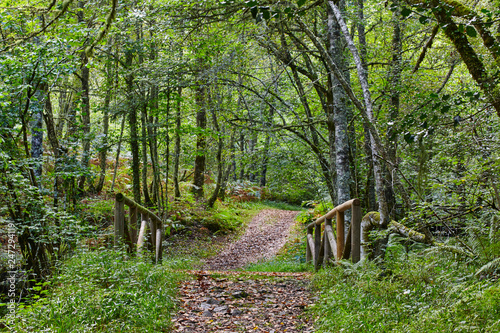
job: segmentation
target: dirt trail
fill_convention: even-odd
[[[314,332],[313,325],[309,318],[303,314],[303,310],[313,302],[308,288],[310,273],[248,273],[229,271],[260,260],[273,258],[286,241],[298,212],[268,209],[260,212],[250,223],[244,235],[216,256],[207,260],[204,267],[205,271],[190,271],[197,278],[180,285],[180,310],[173,319],[175,332],[265,332],[269,333],[284,332]]]
[[[256,262],[260,260],[268,260],[275,256],[279,250],[283,247],[286,242],[290,232],[290,227],[294,224],[294,220],[298,213],[297,211],[291,211],[271,209],[261,210],[252,220],[249,224],[245,233],[240,239],[228,246],[225,250],[214,257],[207,260],[203,268],[206,270],[229,270],[243,267],[248,264]]]

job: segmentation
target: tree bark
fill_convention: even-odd
[[[181,103],[182,89],[180,86],[177,91],[178,92],[176,110],[176,116],[175,121],[176,125],[175,138],[174,164],[174,172],[173,176],[174,186],[174,194],[175,198],[179,198],[181,195],[179,185],[179,170],[180,164],[181,142]]]
[[[112,69],[111,62],[106,65],[107,69],[107,89],[104,102],[103,111],[103,136],[101,144],[99,151],[100,171],[99,180],[95,189],[95,193],[100,193],[103,189],[105,180],[107,165],[107,161],[109,138],[108,139],[109,131],[109,110],[111,101],[112,93],[114,90],[113,80],[114,76]]]
[[[128,72],[125,78],[128,103],[128,118],[130,134],[130,145],[132,156],[132,166],[133,188],[134,201],[141,204],[141,193],[140,164],[139,147],[137,125],[137,117],[136,104],[134,98],[133,86],[134,82],[134,77],[132,72],[133,52],[130,48],[125,51],[125,67]]]
[[[81,56],[81,74],[80,78],[81,82],[81,116],[83,128],[82,149],[82,154],[81,165],[83,170],[88,170],[90,158],[90,141],[91,143],[90,132],[90,91],[89,83],[90,77],[90,70],[88,66],[88,59],[85,51],[82,51]],[[77,15],[79,23],[83,23],[84,19],[83,15],[84,11],[84,2],[80,1],[78,4],[79,9],[80,9]],[[84,192],[84,187],[86,179],[86,175],[84,174],[80,176],[78,183],[78,190],[80,193]]]
[[[212,118],[214,128],[217,132],[218,137],[218,141],[216,157],[217,165],[217,179],[215,188],[211,196],[207,202],[207,207],[212,208],[219,195],[219,192],[221,188],[223,180],[224,160],[223,162],[222,156],[224,143],[223,140],[223,136],[220,129],[215,111],[212,107],[210,111]]]
[[[331,72],[330,76],[332,100],[328,117],[333,120],[334,126],[334,147],[330,147],[335,151],[335,162],[331,166],[335,165],[336,171],[337,200],[334,206],[341,204],[351,199],[350,186],[351,180],[349,158],[349,154],[350,150],[349,145],[347,119],[348,109],[347,98],[345,92],[338,79]],[[340,36],[341,34],[339,25],[332,10],[328,7],[328,49],[332,61],[336,63],[338,67],[343,73],[345,78],[348,78],[347,64],[343,50],[344,46]],[[345,5],[341,1],[340,6]],[[332,129],[329,126],[330,134]],[[348,222],[345,227],[348,228]]]
[[[381,157],[385,155],[382,147],[380,143],[380,138],[378,133],[375,129],[375,119],[373,113],[373,106],[367,77],[367,73],[362,63],[357,49],[351,37],[345,21],[344,22],[340,9],[331,1],[328,2],[335,16],[346,41],[350,51],[353,56],[357,69],[358,76],[364,97],[366,117],[369,123],[370,131],[371,144],[373,152],[373,166],[377,197],[379,202],[380,219],[382,224],[386,224],[389,212],[385,196],[384,186],[383,169]]]
[[[196,120],[198,131],[196,143],[196,152],[194,168],[193,193],[197,199],[203,198],[204,192],[203,187],[204,183],[206,156],[206,142],[205,133],[207,120],[206,117],[206,87],[204,86],[204,82],[199,82],[195,92],[195,98],[197,107]]]

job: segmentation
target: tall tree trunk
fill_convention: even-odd
[[[376,204],[375,187],[373,173],[373,159],[371,147],[369,126],[363,121],[364,140],[365,162],[369,171],[366,177],[366,181],[364,197],[363,201],[369,212],[370,211],[376,211]],[[357,26],[359,45],[360,43],[359,51],[360,59],[367,76],[369,75],[367,64],[367,47],[365,30],[364,9],[364,0],[358,0],[358,6],[357,10],[358,22]]]
[[[179,87],[177,93],[178,91],[176,110],[176,116],[175,121],[176,125],[175,138],[174,166],[174,173],[173,177],[174,185],[174,194],[175,198],[179,198],[181,195],[179,185],[179,170],[180,164],[181,142],[181,103],[182,89],[183,88]]]
[[[137,126],[137,118],[136,103],[134,97],[133,87],[134,81],[134,77],[131,69],[133,60],[133,52],[130,48],[125,51],[125,66],[128,72],[125,78],[128,103],[128,115],[130,134],[130,146],[132,154],[132,165],[133,187],[133,191],[134,201],[140,204],[141,202],[141,190],[139,144]]]
[[[161,188],[160,175],[160,171],[158,149],[157,133],[158,117],[158,87],[154,85],[150,87],[151,100],[150,105],[149,124],[147,128],[151,160],[153,172],[153,202],[163,206],[163,201],[162,196],[160,193]]]
[[[107,165],[107,161],[109,138],[108,139],[109,129],[109,110],[111,101],[112,93],[115,87],[113,85],[114,80],[114,75],[111,64],[109,63],[106,65],[107,69],[107,89],[104,102],[103,113],[103,131],[102,133],[103,137],[99,151],[100,171],[99,180],[95,189],[95,193],[100,193],[103,189],[105,180]]]
[[[265,133],[265,140],[263,149],[262,154],[261,175],[260,176],[260,186],[262,187],[266,186],[267,180],[266,178],[269,160],[270,141],[271,137],[269,133]],[[273,118],[274,114],[274,108],[270,108],[269,114],[268,123],[269,128],[272,127]]]
[[[349,154],[350,150],[349,145],[347,118],[348,110],[347,97],[343,88],[337,78],[332,74],[330,75],[332,100],[331,110],[328,116],[329,120],[333,117],[334,127],[334,144],[335,154],[335,163],[331,163],[336,167],[336,173],[337,201],[335,205],[338,205],[351,199],[351,195],[350,191],[351,185],[351,180],[349,158]],[[340,27],[330,7],[328,7],[328,35],[329,47],[328,51],[333,62],[335,62],[344,75],[344,77],[348,77],[347,62],[343,51],[344,47],[344,43],[340,37]],[[342,0],[340,6],[344,5]],[[331,126],[329,128],[331,134]]]
[[[120,135],[119,139],[118,144],[115,161],[113,176],[110,192],[113,192],[117,175],[118,168],[120,155],[121,151],[121,147],[124,130],[126,118],[127,118],[127,115],[123,115],[121,126]]]
[[[220,129],[217,118],[214,108],[211,108],[210,112],[212,117],[213,124],[218,136],[218,141],[216,158],[217,164],[217,179],[215,188],[211,196],[207,202],[207,207],[212,208],[219,194],[219,190],[221,189],[223,178],[224,162],[222,158],[223,148],[223,134]]]
[[[81,54],[81,74],[80,78],[81,82],[81,116],[83,128],[83,136],[82,140],[83,144],[81,164],[83,170],[87,170],[89,168],[90,152],[90,103],[89,90],[90,70],[88,66],[88,59],[84,50]],[[77,15],[79,23],[83,23],[84,19],[83,15],[84,9],[84,2],[80,1],[78,4],[79,10]],[[84,187],[86,179],[86,174],[80,176],[78,183],[78,192],[84,192]]]
[[[401,13],[399,0],[395,0],[394,4],[396,9],[393,13],[392,21],[393,25],[392,52],[392,62],[389,76],[390,88],[390,104],[389,117],[393,125],[389,126],[386,137],[388,138],[387,146],[386,150],[387,154],[387,159],[391,162],[393,167],[397,169],[397,135],[395,127],[396,121],[399,117],[400,99],[402,64],[402,42],[400,21]],[[385,167],[384,170],[385,192],[388,209],[388,218],[392,220],[396,218],[396,201],[393,184],[397,181],[396,175],[390,172],[389,168]]]
[[[204,192],[203,188],[205,171],[206,155],[206,140],[205,133],[207,121],[206,116],[207,101],[206,100],[206,87],[204,86],[204,82],[199,82],[195,92],[195,98],[197,107],[196,118],[196,123],[199,131],[197,135],[196,144],[196,152],[194,168],[193,192],[196,198],[200,199],[203,198]]]
[[[244,161],[245,157],[245,139],[243,131],[242,133],[241,131],[239,140],[240,156],[240,169],[239,180],[242,181],[244,180],[245,174],[245,165]]]
[[[30,107],[32,111],[31,132],[31,157],[34,162],[33,168],[35,177],[38,179],[38,185],[41,186],[40,179],[42,174],[43,154],[43,117],[42,119],[43,107],[42,100],[44,99],[43,92],[44,91],[38,90],[34,95],[31,100]]]
[[[148,188],[147,184],[148,162],[147,147],[148,139],[147,128],[149,125],[147,121],[147,105],[145,101],[145,96],[142,96],[141,115],[141,138],[142,150],[141,148],[142,156],[142,163],[143,167],[142,170],[142,185],[143,183],[142,189],[144,196],[144,203],[146,207],[152,207],[152,202],[150,197]]]
[[[382,147],[379,134],[376,130],[375,125],[375,119],[373,113],[373,104],[368,82],[367,73],[362,63],[357,49],[350,35],[347,25],[343,19],[341,11],[333,1],[327,1],[332,10],[343,34],[353,58],[357,68],[358,76],[361,86],[365,103],[365,108],[360,108],[365,112],[364,117],[368,120],[370,128],[370,137],[373,154],[373,166],[377,197],[379,202],[380,224],[385,225],[388,221],[388,215],[389,215],[387,203],[385,196],[384,185],[382,160],[381,159],[385,154]]]
[[[41,88],[45,91],[45,106],[43,115],[46,126],[47,132],[47,136],[50,144],[52,148],[54,159],[55,178],[54,183],[54,207],[57,209],[61,195],[61,188],[62,182],[61,177],[57,174],[62,171],[61,169],[61,159],[64,155],[64,149],[60,146],[54,121],[53,112],[50,93],[47,89],[47,85],[45,85]]]

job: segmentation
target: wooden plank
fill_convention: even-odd
[[[137,241],[137,224],[138,214],[136,207],[129,207],[129,214],[130,218],[129,229],[130,234],[131,242],[135,244]]]
[[[327,233],[325,232],[324,231],[323,237],[323,241],[322,243],[324,244],[323,249],[324,249],[323,256],[323,266],[326,267],[328,263],[328,261],[331,256],[330,242],[329,242]]]
[[[350,225],[348,231],[346,239],[344,246],[344,251],[342,255],[342,259],[349,259],[351,252],[351,235],[352,225]]]
[[[319,259],[320,255],[321,237],[321,225],[316,225],[315,228],[314,237],[315,245],[314,250],[315,248],[314,255],[314,262],[315,270],[319,269]]]
[[[328,239],[328,235],[326,231],[326,228],[329,224],[331,227],[332,223],[331,219],[325,219],[325,229],[323,237],[324,251],[323,260],[323,264],[325,267],[328,263],[328,261],[331,256],[331,250],[330,243]]]
[[[311,250],[312,258],[311,258],[314,264],[315,260],[314,255],[315,251],[314,246],[314,241],[312,233],[307,235],[307,240],[309,247]]]
[[[351,235],[351,250],[352,262],[359,262],[361,254],[361,223],[362,217],[361,206],[353,204],[352,209],[352,219],[351,223],[352,227]]]
[[[336,223],[337,243],[337,260],[340,260],[342,255],[344,251],[345,234],[344,227],[344,213],[339,211],[336,214]]]
[[[123,240],[124,236],[125,223],[124,204],[122,201],[115,200],[115,207],[114,228],[114,234],[115,236],[114,241],[114,245],[116,246],[120,244]]]
[[[306,241],[306,263],[308,263],[312,261],[312,250],[309,244],[309,242],[310,241]],[[312,232],[312,230],[310,229],[308,229],[307,240],[308,240],[309,236]],[[311,236],[312,238],[312,235]]]
[[[161,262],[162,258],[162,229],[160,226],[156,231],[156,250],[155,254],[156,264],[158,264]]]
[[[127,250],[128,252],[132,252],[133,248],[133,245],[130,232],[130,226],[129,228],[130,223],[128,222],[126,218],[124,218],[124,241],[127,246],[128,249]]]
[[[142,214],[147,214],[150,216],[151,220],[153,220],[156,222],[162,222],[160,218],[153,212],[148,209],[147,208],[140,205],[134,201],[132,199],[128,198],[121,193],[117,193],[115,197],[116,201],[118,201],[122,202],[128,206],[132,208],[132,207],[138,209],[136,210]]]
[[[141,223],[137,244],[137,251],[139,252],[141,251],[144,244],[145,235],[148,223],[147,221],[143,219]]]
[[[318,253],[318,268],[322,265],[324,256],[324,248],[325,244],[324,240],[325,240],[324,236],[321,235],[321,226],[319,226],[320,232],[319,231],[320,237],[320,247]]]
[[[351,206],[355,205],[359,206],[360,204],[360,200],[356,198],[348,201],[336,207],[330,211],[326,214],[317,219],[315,222],[310,223],[307,227],[310,228],[314,226],[315,225],[322,224],[327,218],[331,219],[335,217],[337,213],[338,212],[342,212],[341,213],[351,208]]]
[[[334,234],[333,229],[331,225],[326,225],[325,228],[325,234],[329,235],[328,236],[328,239],[333,256],[334,260],[337,260],[337,246],[336,239]]]
[[[156,221],[151,218],[152,217],[148,216],[149,217],[151,234],[151,243],[154,250],[156,247],[156,239],[157,225]]]

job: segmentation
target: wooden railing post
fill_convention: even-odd
[[[116,199],[115,202],[115,207],[114,228],[114,234],[115,236],[114,241],[114,245],[117,246],[123,241],[125,229],[125,221],[124,206],[124,202],[120,200]]]
[[[151,241],[153,249],[156,249],[156,239],[157,225],[156,221],[148,217],[150,223],[151,237]]]
[[[139,253],[143,250],[142,249],[144,243],[146,230],[148,225],[148,218],[147,214],[141,214],[141,225],[138,237],[137,244],[137,250]]]
[[[327,264],[332,254],[336,261],[343,259],[347,259],[351,256],[353,262],[358,262],[360,259],[360,235],[361,209],[359,199],[352,199],[337,206],[329,212],[310,223],[307,227],[306,262],[314,261],[315,270],[321,265],[321,257],[323,260],[323,265]],[[349,227],[347,238],[345,236],[345,211],[351,209],[352,215],[352,221]],[[332,223],[333,216],[336,218],[336,237],[334,234]],[[321,237],[321,224],[325,222],[324,235]],[[313,227],[315,235],[313,236]]]
[[[317,225],[315,226],[314,237],[315,244],[314,247],[314,264],[315,270],[318,270],[320,265],[320,257],[321,237],[321,225]]]
[[[344,212],[337,211],[336,214],[336,221],[337,243],[337,258],[335,259],[339,260],[342,259],[343,254],[344,250],[345,235],[344,226]]]
[[[356,263],[360,260],[361,246],[361,241],[360,228],[362,216],[360,204],[358,200],[357,202],[353,202],[352,207],[351,235],[351,254],[352,262]]]
[[[156,264],[160,263],[162,259],[162,237],[163,231],[161,226],[158,226],[157,230],[156,231],[156,248],[155,256]]]
[[[133,251],[133,244],[137,242],[137,251],[141,251],[145,240],[148,223],[151,233],[151,240],[156,263],[159,263],[162,258],[163,221],[154,213],[147,208],[142,206],[131,199],[126,197],[121,193],[117,193],[115,199],[115,244],[119,244],[125,238],[130,247]],[[124,216],[124,205],[128,205],[129,209],[130,221],[127,226]],[[138,237],[137,234],[137,220],[139,212],[141,215],[141,224]]]
[[[332,223],[332,219],[326,218],[325,221],[324,241],[324,255],[323,266],[326,266],[330,257],[332,252],[329,238],[327,230],[327,228],[329,225],[331,229]]]
[[[312,233],[312,227],[311,227],[307,229],[306,248],[306,263],[310,263],[313,260],[314,246],[313,238]]]
[[[129,211],[130,219],[129,226],[130,236],[132,244],[135,244],[137,241],[137,220],[138,216],[137,207],[129,207]]]

